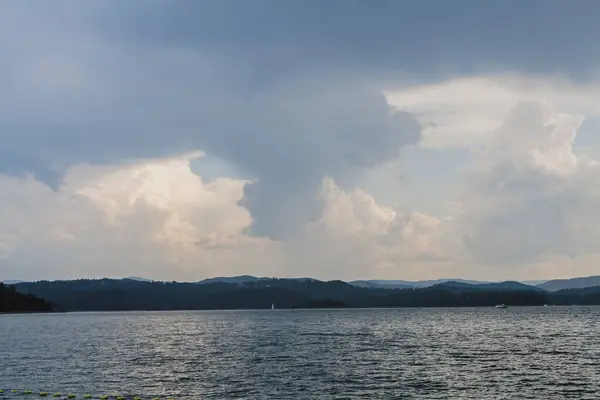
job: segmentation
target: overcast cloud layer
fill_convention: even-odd
[[[330,1],[146,1],[108,1],[7,1],[0,4],[0,279],[24,279],[138,275],[161,279],[195,280],[208,276],[242,274],[336,278],[425,278],[457,276],[487,279],[524,278],[538,279],[597,273],[599,229],[600,83],[598,79],[600,26],[595,22],[600,2],[583,0],[574,5],[560,1],[509,1],[493,4],[464,0],[456,2]],[[447,162],[458,149],[462,154],[449,176]],[[445,213],[425,212],[422,206],[433,203]]]

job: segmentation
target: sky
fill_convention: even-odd
[[[430,279],[452,277],[493,280],[516,279],[547,279],[600,274],[600,47],[599,2],[595,0],[457,1],[319,0],[129,0],[52,1],[8,0],[0,4],[0,279],[55,279],[138,276],[163,280],[195,281],[207,277],[245,274],[286,277],[309,276],[322,279]]]

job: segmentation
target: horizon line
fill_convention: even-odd
[[[111,277],[107,276],[101,277],[76,277],[52,279],[46,278],[25,280],[27,279],[2,279],[0,282],[18,282],[27,283],[43,281],[53,282],[62,281],[89,280],[100,280],[104,279],[119,280],[129,279],[156,282],[196,283],[206,280],[217,279],[227,279],[243,277],[249,277],[259,279],[311,279],[324,282],[331,281],[340,281],[348,283],[355,282],[373,282],[377,281],[382,282],[401,282],[414,283],[434,281],[467,281],[489,283],[518,282],[522,283],[527,282],[535,282],[542,283],[555,280],[568,280],[572,279],[598,277],[600,275],[578,276],[573,276],[569,278],[529,279],[511,279],[495,280],[464,278],[457,277],[435,278],[411,280],[407,279],[381,279],[377,278],[355,279],[324,279],[305,276],[294,277],[272,276],[260,276],[245,274],[240,275],[220,276],[207,277],[194,280],[156,279],[137,276],[117,277]]]

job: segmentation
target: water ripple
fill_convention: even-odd
[[[140,396],[144,399],[172,397],[179,399],[387,399],[593,399],[600,391],[599,344],[600,307],[552,307],[548,308],[472,309],[435,309],[272,311],[130,313],[97,313],[0,316],[0,350],[3,359],[0,365],[0,388],[53,392]],[[19,397],[8,390],[0,396],[8,399]]]

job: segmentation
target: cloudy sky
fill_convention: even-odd
[[[191,280],[223,275],[310,276],[325,279],[419,279],[453,277],[480,279],[544,279],[600,273],[600,23],[600,2],[594,0],[418,1],[366,0],[129,0],[51,1],[9,0],[0,3],[0,279],[48,279],[137,275],[156,279]]]

